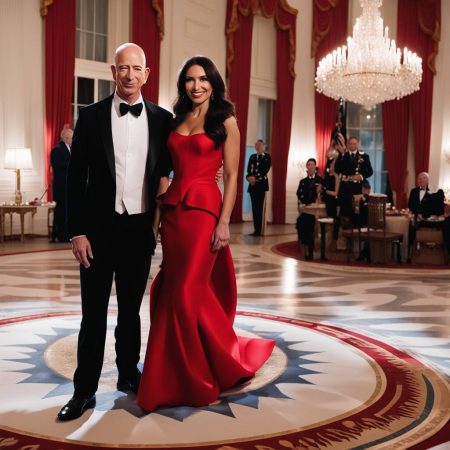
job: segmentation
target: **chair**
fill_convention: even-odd
[[[403,234],[399,233],[386,231],[386,196],[370,195],[367,204],[368,211],[367,226],[367,230],[361,231],[360,238],[369,242],[369,247],[371,242],[380,242],[383,246],[384,264],[386,261],[386,243],[397,246],[397,259],[398,263],[401,263],[401,245],[403,241]]]
[[[367,208],[368,214],[366,227],[362,228],[360,224],[350,230],[343,231],[343,235],[347,238],[348,245],[347,250],[347,260],[349,261],[352,248],[351,246],[353,239],[357,238],[359,243],[360,250],[362,241],[367,241],[370,247],[371,242],[380,242],[383,246],[383,253],[384,257],[383,261],[386,262],[386,244],[396,245],[397,249],[397,261],[401,264],[401,254],[400,247],[403,241],[403,234],[386,231],[386,197],[379,195],[369,195],[367,203]],[[371,262],[369,252],[368,262]]]
[[[438,226],[442,223],[437,222],[435,227],[422,227],[418,226],[416,230],[414,243],[413,244],[412,261],[415,263],[442,264],[448,264],[448,257],[444,241],[442,229]]]

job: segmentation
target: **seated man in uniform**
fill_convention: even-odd
[[[321,177],[316,174],[316,160],[313,158],[309,158],[306,164],[307,172],[307,176],[300,181],[296,194],[298,199],[299,207],[303,205],[309,205],[316,202],[319,194],[322,190],[323,185],[323,181]],[[305,247],[305,260],[313,260],[314,240],[315,216],[302,211],[300,215],[297,219],[296,225],[299,242]]]

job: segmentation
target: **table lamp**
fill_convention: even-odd
[[[16,170],[16,183],[15,200],[15,204],[18,205],[22,204],[22,194],[20,190],[20,170],[25,169],[32,169],[32,159],[31,150],[28,148],[11,148],[6,150],[4,169]]]

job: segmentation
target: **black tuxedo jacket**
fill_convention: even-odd
[[[442,215],[444,211],[445,196],[442,190],[440,189],[436,192],[430,193],[428,189],[420,202],[420,188],[415,186],[410,192],[408,202],[408,209],[415,214],[421,214],[425,217],[432,215]]]
[[[57,202],[65,201],[66,197],[66,189],[67,175],[70,158],[70,152],[66,145],[63,141],[59,141],[52,149],[50,155],[50,161],[53,173],[53,181],[52,185],[53,189],[53,199]]]
[[[271,167],[271,155],[264,152],[259,162],[257,158],[258,154],[256,153],[250,156],[247,167],[247,172],[246,176],[253,176],[257,179],[253,186],[249,184],[248,189],[249,193],[261,193],[265,192],[269,190],[269,185],[267,175]]]
[[[116,182],[115,163],[111,124],[111,111],[113,94],[106,99],[83,108],[80,112],[74,132],[67,180],[68,196],[68,223],[69,237],[80,235],[87,235],[90,239],[101,236],[110,229],[111,221],[115,211]],[[146,165],[146,172],[148,191],[149,212],[152,217],[156,207],[156,194],[161,176],[169,173],[171,169],[171,161],[166,145],[172,118],[171,113],[144,99],[148,119],[149,133],[149,147],[146,161],[141,162]]]

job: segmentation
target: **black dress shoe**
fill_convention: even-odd
[[[119,391],[126,392],[124,393],[132,392],[137,395],[138,391],[140,382],[140,376],[133,379],[129,379],[119,378],[117,384],[117,390]]]
[[[57,416],[58,421],[69,421],[75,419],[79,417],[83,414],[85,410],[95,407],[96,403],[95,395],[91,397],[85,397],[73,396],[69,401],[60,411]]]

